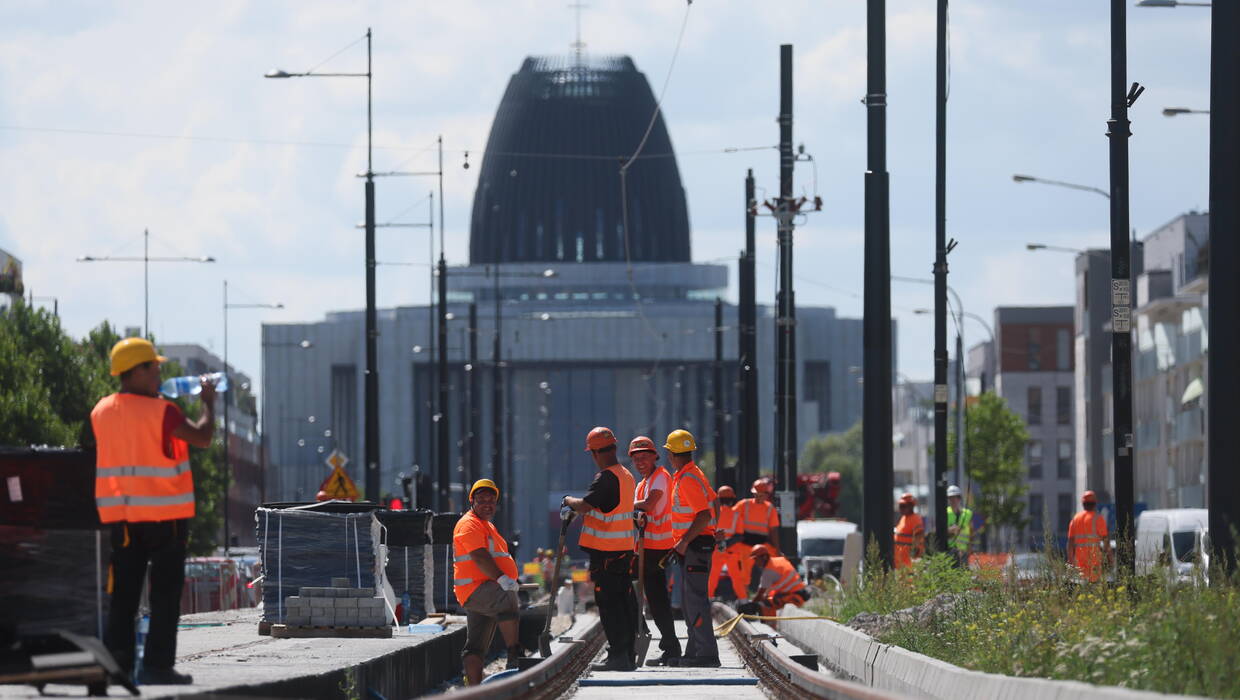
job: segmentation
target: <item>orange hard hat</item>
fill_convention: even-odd
[[[749,558],[756,558],[763,555],[767,556],[768,558],[774,556],[774,551],[768,544],[758,544],[752,548],[749,554]]]
[[[616,445],[617,441],[611,429],[600,426],[592,429],[587,435],[585,451],[589,452]]]
[[[734,489],[730,485],[725,485],[720,487],[717,491],[717,496],[720,498],[735,498],[736,496]]]
[[[773,485],[770,480],[764,477],[754,481],[751,488],[751,493],[755,494],[762,493],[769,494],[773,492]]]
[[[916,505],[917,501],[915,497],[910,493],[906,492],[900,496],[898,503],[901,505]]]
[[[1082,503],[1097,503],[1097,498],[1095,492],[1091,490],[1086,490],[1083,494],[1081,499]]]
[[[636,452],[645,451],[655,452],[657,455],[657,450],[652,439],[645,436],[636,436],[630,443],[628,450],[630,456]]]

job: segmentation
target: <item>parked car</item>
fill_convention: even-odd
[[[801,557],[801,574],[808,580],[820,579],[826,574],[839,578],[842,569],[845,540],[849,533],[858,531],[858,526],[854,523],[840,519],[821,519],[797,521],[798,550]]]
[[[1154,573],[1164,566],[1169,575],[1179,582],[1208,581],[1209,556],[1208,513],[1206,509],[1173,509],[1148,510],[1141,513],[1137,520],[1135,550],[1135,570],[1138,575]]]

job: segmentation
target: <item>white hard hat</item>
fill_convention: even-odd
[[[962,491],[957,485],[952,485],[948,487],[946,494],[949,497],[958,497],[962,495]]]

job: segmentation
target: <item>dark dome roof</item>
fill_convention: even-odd
[[[637,71],[629,56],[591,59],[528,57],[511,80],[497,111],[480,170],[471,219],[470,262],[475,265],[495,262],[626,261],[619,166],[638,147],[656,104],[645,75]],[[626,177],[629,225],[628,257],[635,262],[688,262],[690,258],[688,214],[676,160],[661,114],[656,120],[640,159],[630,167]]]

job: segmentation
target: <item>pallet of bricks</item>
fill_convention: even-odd
[[[392,637],[392,628],[389,623],[385,599],[375,596],[375,588],[353,588],[348,578],[332,578],[330,587],[300,587],[298,595],[285,598],[285,623],[271,625],[271,636],[279,638],[298,637]]]

